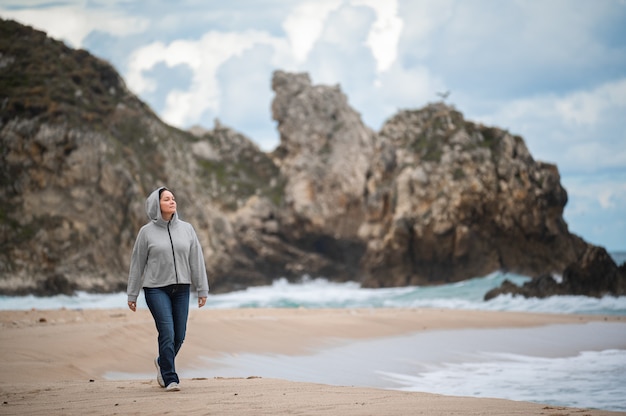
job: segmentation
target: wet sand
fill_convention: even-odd
[[[207,367],[207,360],[246,354],[295,356],[355,342],[447,330],[503,328],[526,328],[594,322],[624,322],[620,317],[612,317],[423,309],[377,309],[335,310],[277,309],[191,310],[186,341],[176,362],[180,373],[195,376],[181,379],[181,392],[166,393],[150,375],[153,371],[152,359],[156,354],[156,331],[149,311],[141,309],[135,313],[122,309],[104,310],[62,310],[0,311],[0,414],[152,414],[183,413],[191,415],[228,414],[385,415],[422,414],[435,415],[613,415],[617,412],[569,408],[507,400],[457,397],[360,387],[291,381],[257,373],[252,367],[249,374],[238,376],[221,375],[217,363],[204,377],[201,370]],[[111,380],[110,374],[146,374],[145,378]]]

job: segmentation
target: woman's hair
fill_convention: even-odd
[[[170,190],[165,187],[164,187],[160,189],[159,192],[159,201],[161,197],[161,196],[164,191],[168,191]]]

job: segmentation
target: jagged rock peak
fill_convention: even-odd
[[[278,123],[281,143],[274,154],[287,181],[285,190],[287,201],[300,218],[318,226],[329,234],[349,238],[355,237],[359,223],[363,217],[363,191],[375,144],[375,133],[364,125],[358,113],[349,105],[346,97],[338,86],[312,85],[307,74],[291,74],[276,70],[272,84],[276,94],[272,104],[273,117]]]

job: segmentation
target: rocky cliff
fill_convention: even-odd
[[[130,252],[138,229],[146,220],[143,199],[154,188],[164,183],[176,193],[181,217],[193,224],[201,241],[213,291],[219,292],[268,283],[280,276],[295,280],[305,274],[339,280],[357,280],[370,287],[451,282],[504,269],[532,276],[561,272],[587,250],[589,245],[569,232],[561,214],[568,199],[555,166],[533,160],[520,136],[467,121],[455,108],[439,103],[397,113],[377,133],[366,127],[339,87],[313,85],[307,75],[276,71],[271,82],[275,95],[272,105],[273,118],[278,122],[281,143],[273,153],[262,152],[250,139],[217,121],[211,130],[196,128],[188,132],[168,126],[128,90],[113,67],[85,51],[71,49],[40,32],[11,21],[0,21],[0,200],[0,294],[30,293],[49,294],[78,290],[116,291],[125,289]]]
[[[502,130],[473,123],[464,119],[461,113],[442,104],[436,104],[417,111],[403,111],[388,120],[379,134],[378,153],[371,170],[366,201],[368,220],[361,229],[361,235],[369,244],[364,263],[373,284],[387,285],[391,278],[396,285],[459,280],[471,275],[480,276],[497,269],[511,271],[531,276],[550,270],[561,270],[580,255],[587,245],[579,238],[570,234],[562,216],[568,196],[561,185],[557,166],[533,160],[522,138]]]

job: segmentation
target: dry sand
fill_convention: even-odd
[[[105,380],[106,372],[147,374],[153,371],[152,360],[156,353],[156,331],[148,310],[131,311],[119,310],[62,310],[0,311],[0,414],[95,415],[113,414],[260,415],[547,415],[613,415],[625,413],[560,407],[508,400],[458,397],[347,386],[336,386],[271,379],[255,374],[240,378],[198,378],[181,380],[182,391],[167,393],[152,379],[128,380]],[[177,360],[178,370],[207,364],[199,358],[242,353],[271,354],[296,354],[327,346],[331,339],[370,339],[438,329],[506,328],[589,322],[595,320],[623,322],[621,317],[597,317],[565,315],[423,309],[309,310],[301,309],[243,309],[229,310],[193,309],[190,314],[187,338]]]

